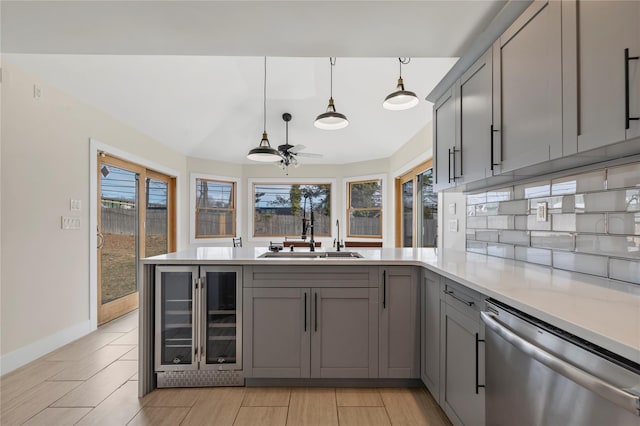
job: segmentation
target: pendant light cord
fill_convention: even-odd
[[[267,71],[266,64],[266,55],[264,58],[264,75],[263,96],[263,133],[266,133],[266,80],[266,75]]]
[[[334,57],[330,57],[330,98],[332,98],[332,72],[336,62],[336,58]]]
[[[411,58],[403,57],[399,57],[399,77],[402,78],[402,65],[405,64],[405,65],[410,63]]]

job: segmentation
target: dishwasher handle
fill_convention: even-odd
[[[496,315],[490,312],[483,311],[481,314],[481,319],[492,331],[517,348],[534,359],[565,377],[606,399],[631,412],[640,417],[640,395],[632,393],[627,390],[619,388],[589,373],[584,371],[550,353],[520,336],[498,321]]]

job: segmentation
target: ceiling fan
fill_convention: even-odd
[[[299,165],[297,158],[298,156],[312,158],[321,158],[322,154],[299,152],[307,148],[302,144],[294,145],[289,144],[288,139],[288,124],[292,117],[291,113],[284,113],[282,117],[286,125],[286,135],[285,144],[279,145],[278,150],[282,158],[279,163],[275,163],[284,170],[288,176],[288,167],[290,166],[298,167]]]

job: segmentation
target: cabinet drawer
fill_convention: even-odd
[[[479,313],[481,309],[482,298],[481,294],[449,279],[444,280],[442,299],[451,306],[456,307],[459,311],[472,318],[479,319]]]
[[[378,268],[366,266],[338,266],[334,265],[320,266],[299,265],[301,266],[279,265],[268,266],[258,265],[245,266],[245,274],[244,287],[276,287],[280,288],[299,287],[378,287]]]

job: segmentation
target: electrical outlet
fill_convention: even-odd
[[[40,99],[42,96],[42,90],[40,86],[36,84],[34,84],[33,89],[33,95],[34,99]]]
[[[80,229],[80,218],[78,217],[68,217],[62,216],[61,219],[61,228],[64,230],[76,230]]]
[[[449,221],[449,231],[452,232],[458,232],[458,220],[456,219],[452,219],[450,220]]]
[[[81,209],[81,200],[77,200],[71,199],[70,202],[70,210],[73,211],[80,211]]]
[[[536,217],[536,221],[539,222],[546,222],[547,220],[547,202],[539,202],[537,206]]]

